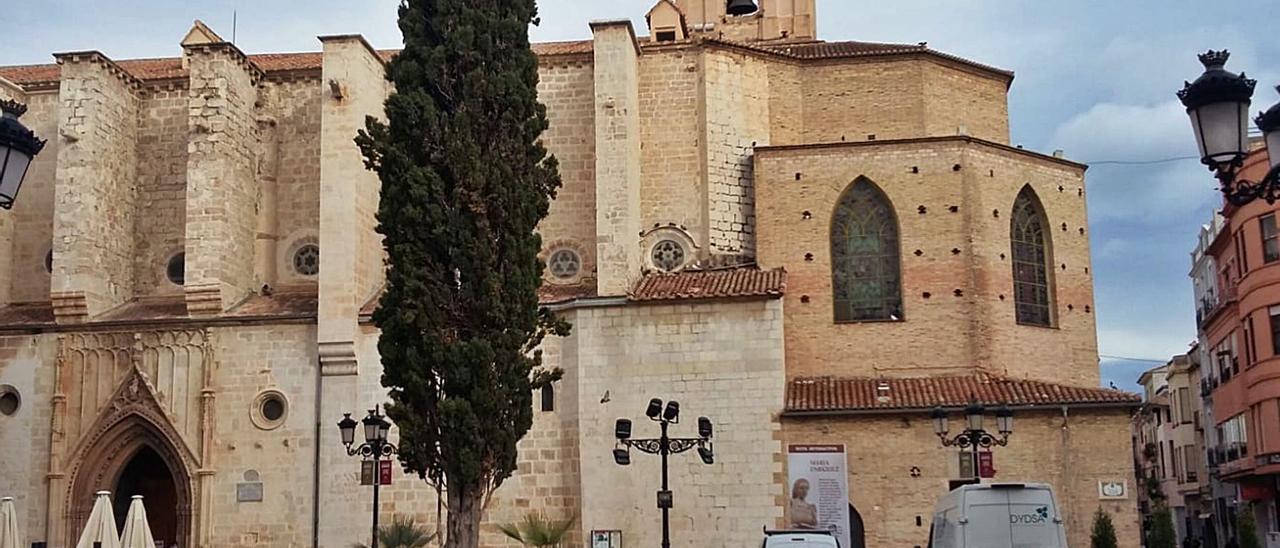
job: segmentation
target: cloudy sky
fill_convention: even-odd
[[[927,41],[931,47],[1017,71],[1010,99],[1014,142],[1039,151],[1065,150],[1069,158],[1094,164],[1088,175],[1100,342],[1105,380],[1128,388],[1149,362],[1117,360],[1111,356],[1159,360],[1183,351],[1196,335],[1187,259],[1200,224],[1208,220],[1218,202],[1208,173],[1194,160],[1164,160],[1194,156],[1195,149],[1184,113],[1172,93],[1201,70],[1194,54],[1209,48],[1229,48],[1233,53],[1230,66],[1260,80],[1254,110],[1280,100],[1272,87],[1280,82],[1280,40],[1275,39],[1274,25],[1280,18],[1280,4],[1274,0],[1218,0],[1210,10],[1204,0],[897,0],[891,1],[819,0],[819,34],[824,38],[913,43]],[[178,55],[178,43],[193,19],[200,18],[229,39],[235,14],[235,42],[247,52],[318,50],[317,35],[362,33],[377,47],[398,47],[394,0],[30,0],[8,2],[0,26],[0,65],[50,62],[50,52],[97,49],[117,59]],[[652,0],[541,0],[543,24],[532,32],[538,41],[587,38],[591,19],[629,17],[639,25]]]

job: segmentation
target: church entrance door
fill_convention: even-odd
[[[142,446],[130,459],[121,472],[112,490],[114,511],[118,529],[123,530],[125,519],[134,495],[142,496],[151,531],[158,546],[170,547],[178,544],[178,496],[173,474],[161,456],[149,446]]]

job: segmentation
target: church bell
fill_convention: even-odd
[[[753,0],[729,0],[727,6],[727,12],[729,15],[738,16],[748,15],[756,12],[758,8]]]

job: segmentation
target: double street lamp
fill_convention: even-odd
[[[1187,109],[1203,163],[1215,172],[1226,200],[1236,206],[1242,206],[1260,198],[1273,205],[1280,197],[1280,102],[1255,118],[1256,125],[1263,133],[1270,160],[1270,171],[1259,181],[1243,180],[1237,177],[1248,153],[1248,136],[1249,109],[1256,82],[1243,74],[1228,72],[1224,67],[1230,55],[1227,50],[1211,51],[1199,55],[1199,60],[1205,67],[1205,72],[1193,82],[1188,83],[1176,94]]]
[[[931,414],[935,433],[940,439],[944,447],[955,447],[972,452],[973,477],[976,481],[981,482],[981,475],[979,456],[981,449],[988,449],[994,446],[1006,446],[1013,429],[1013,412],[1005,405],[1001,405],[996,411],[998,437],[984,429],[984,420],[986,408],[972,400],[964,410],[966,418],[966,428],[953,437],[949,435],[948,417],[946,411],[941,407],[935,407]]]
[[[344,413],[344,418],[338,422],[342,442],[346,448],[349,456],[359,455],[362,460],[371,460],[373,467],[373,500],[372,523],[372,540],[371,547],[378,547],[378,529],[379,488],[381,481],[381,461],[392,458],[399,450],[387,440],[391,425],[376,407],[370,410],[365,418],[358,422],[351,418],[351,413]],[[365,443],[353,447],[357,427],[363,425]]]
[[[11,209],[25,177],[33,157],[42,150],[46,142],[37,138],[31,130],[26,127],[17,119],[27,111],[26,105],[10,100],[0,100],[0,209]]]
[[[615,433],[618,444],[613,451],[614,460],[619,465],[625,466],[631,464],[630,449],[634,447],[644,453],[661,455],[661,488],[657,493],[657,506],[662,512],[662,548],[670,548],[669,510],[673,507],[673,494],[668,485],[668,455],[686,452],[696,447],[699,456],[705,465],[714,464],[714,457],[712,441],[713,427],[710,419],[706,417],[698,417],[698,438],[672,438],[668,436],[669,425],[679,423],[680,405],[675,401],[668,401],[664,407],[662,399],[652,398],[646,410],[646,416],[652,421],[660,423],[660,438],[632,438],[632,421],[624,418],[616,419]]]

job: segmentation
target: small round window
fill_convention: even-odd
[[[261,393],[255,398],[251,412],[252,421],[259,429],[270,430],[280,427],[287,417],[288,409],[288,402],[282,393],[274,390],[269,390]]]
[[[4,385],[0,387],[0,415],[7,416],[12,416],[16,414],[21,405],[21,397],[15,387]]]
[[[185,282],[185,253],[180,252],[172,256],[169,260],[166,267],[166,277],[171,283],[182,286]]]
[[[575,251],[568,249],[561,249],[556,251],[552,254],[548,263],[548,268],[554,277],[560,279],[569,279],[574,277],[581,271],[581,260],[579,256]]]
[[[303,276],[313,276],[317,275],[320,267],[320,251],[318,245],[314,244],[306,244],[299,247],[295,252],[293,258],[294,271]]]
[[[654,246],[652,253],[652,261],[655,267],[661,270],[669,272],[676,270],[684,265],[686,256],[684,247],[678,241],[667,239],[669,240],[663,240]]]

